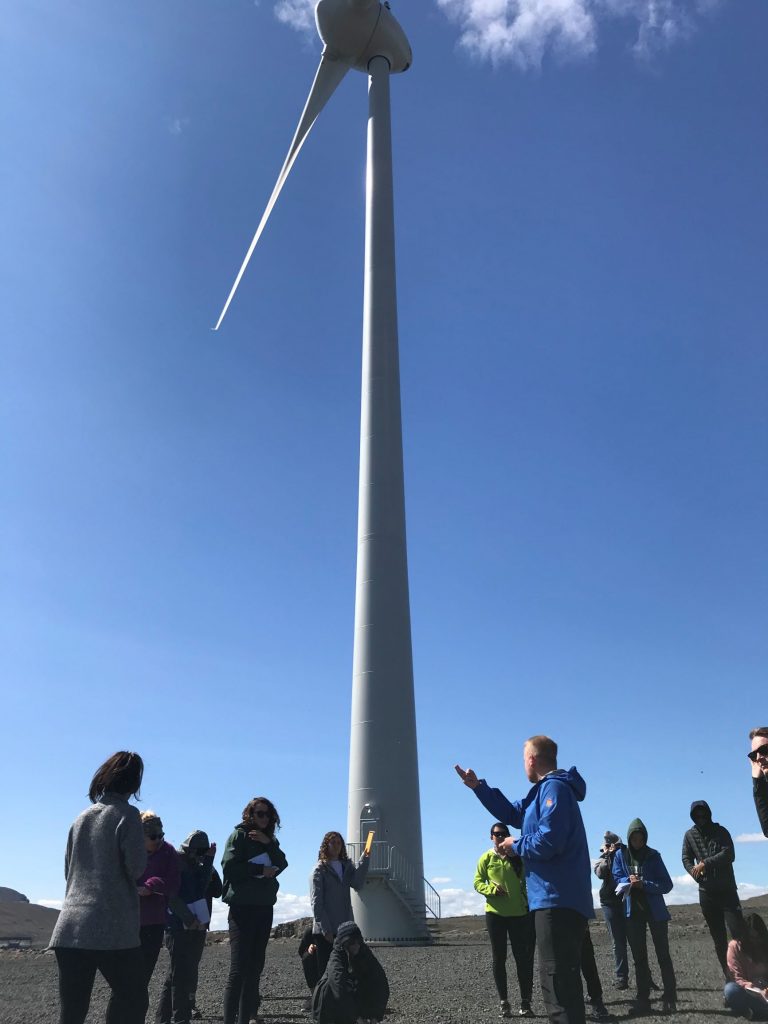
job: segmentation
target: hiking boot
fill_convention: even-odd
[[[627,990],[629,987],[629,983],[627,978],[619,978],[615,983],[614,987],[618,990]]]
[[[192,1007],[190,1013],[190,1020],[202,1020],[202,1014],[200,1010],[196,1007]]]
[[[534,1015],[530,1002],[526,1000],[521,1000],[520,1008],[517,1014],[521,1017],[533,1017]]]
[[[610,1020],[611,1015],[602,1001],[593,1001],[592,1002],[591,1019],[598,1021]]]
[[[662,1004],[662,1014],[667,1015],[674,1014],[677,1010],[676,1003],[675,999],[663,999]]]
[[[499,1016],[503,1018],[512,1018],[512,1013],[510,1004],[508,1000],[504,998],[500,1004]]]
[[[306,997],[301,1006],[301,1012],[310,1012],[312,1008],[312,999],[311,995]]]

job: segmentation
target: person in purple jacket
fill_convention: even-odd
[[[162,945],[167,921],[168,902],[179,892],[180,876],[179,856],[173,846],[164,841],[163,825],[159,816],[151,809],[141,813],[147,859],[147,866],[137,882],[140,913],[140,940],[146,971],[146,980],[149,985]]]
[[[518,840],[505,839],[504,848],[521,857],[525,868],[529,905],[534,917],[542,993],[551,1024],[585,1024],[585,1009],[580,971],[582,946],[589,918],[594,917],[591,892],[591,865],[586,836],[579,806],[586,793],[586,784],[574,766],[566,771],[557,769],[557,744],[548,736],[538,735],[527,739],[523,749],[524,771],[533,788],[520,800],[511,802],[497,789],[492,789],[470,769],[455,768],[462,780],[495,818],[522,831]]]

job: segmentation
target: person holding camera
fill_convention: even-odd
[[[593,871],[602,883],[599,892],[599,900],[613,945],[616,977],[616,989],[627,990],[629,983],[629,971],[626,928],[626,918],[623,900],[616,892],[616,887],[613,875],[613,864],[617,853],[623,846],[620,837],[608,829],[604,834],[603,844],[600,849],[600,856]]]

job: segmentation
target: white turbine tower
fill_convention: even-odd
[[[265,211],[215,328],[220,326],[290,170],[316,118],[350,68],[369,74],[363,346],[357,571],[347,837],[351,855],[359,853],[369,831],[375,831],[368,882],[355,903],[355,917],[366,939],[409,941],[428,939],[427,912],[439,917],[439,896],[424,883],[406,545],[396,295],[389,75],[409,68],[412,57],[408,39],[387,5],[375,0],[319,0],[315,13],[318,31],[324,44],[321,60],[293,141]]]

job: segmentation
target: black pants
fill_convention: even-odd
[[[206,931],[190,930],[181,930],[167,933],[166,944],[169,952],[170,962],[163,984],[156,1016],[156,1024],[189,1024],[191,1012],[191,1004],[190,995],[194,990],[197,977],[197,969],[204,950],[206,935]]]
[[[726,925],[732,939],[740,938],[743,925],[742,913],[737,892],[712,893],[700,889],[699,894],[700,906],[714,944],[717,957],[726,979],[730,980],[731,976],[727,966],[727,953],[728,939],[726,931]]]
[[[551,908],[534,910],[536,941],[538,949],[540,982],[545,1005],[551,1024],[585,1024],[585,1009],[580,969],[582,944],[587,926],[587,918],[571,908]]]
[[[667,921],[655,921],[644,913],[634,908],[632,915],[627,920],[627,937],[635,965],[638,1002],[647,1002],[650,997],[651,976],[648,961],[646,928],[650,931],[661,973],[664,1000],[676,1000],[676,979],[669,950]]]
[[[230,969],[224,996],[224,1024],[247,1023],[257,1013],[260,1003],[259,984],[265,961],[266,949],[272,927],[273,907],[233,905],[229,909]]]
[[[533,990],[533,969],[535,945],[535,933],[532,915],[528,913],[514,917],[485,912],[486,924],[492,952],[492,968],[495,985],[500,999],[505,1001],[508,996],[506,965],[508,939],[515,962],[521,1001],[531,1002]]]
[[[313,990],[318,981],[325,971],[333,947],[332,943],[327,941],[322,934],[310,934],[308,944],[313,944],[316,948],[315,952],[311,954],[307,952],[301,953],[302,967],[309,990]]]
[[[596,963],[593,945],[588,926],[585,930],[581,953],[581,970],[587,989],[588,997],[593,1004],[603,1002],[603,991]]]
[[[165,930],[165,924],[141,925],[140,932],[140,940],[145,966],[146,981],[148,985],[153,973],[162,947]]]
[[[97,969],[111,988],[111,994],[106,1013],[106,1024],[143,1024],[148,1006],[148,1001],[144,962],[141,947],[124,950],[88,950],[56,947],[54,951],[57,959],[59,972],[60,1024],[84,1024],[88,1013],[92,990]]]

